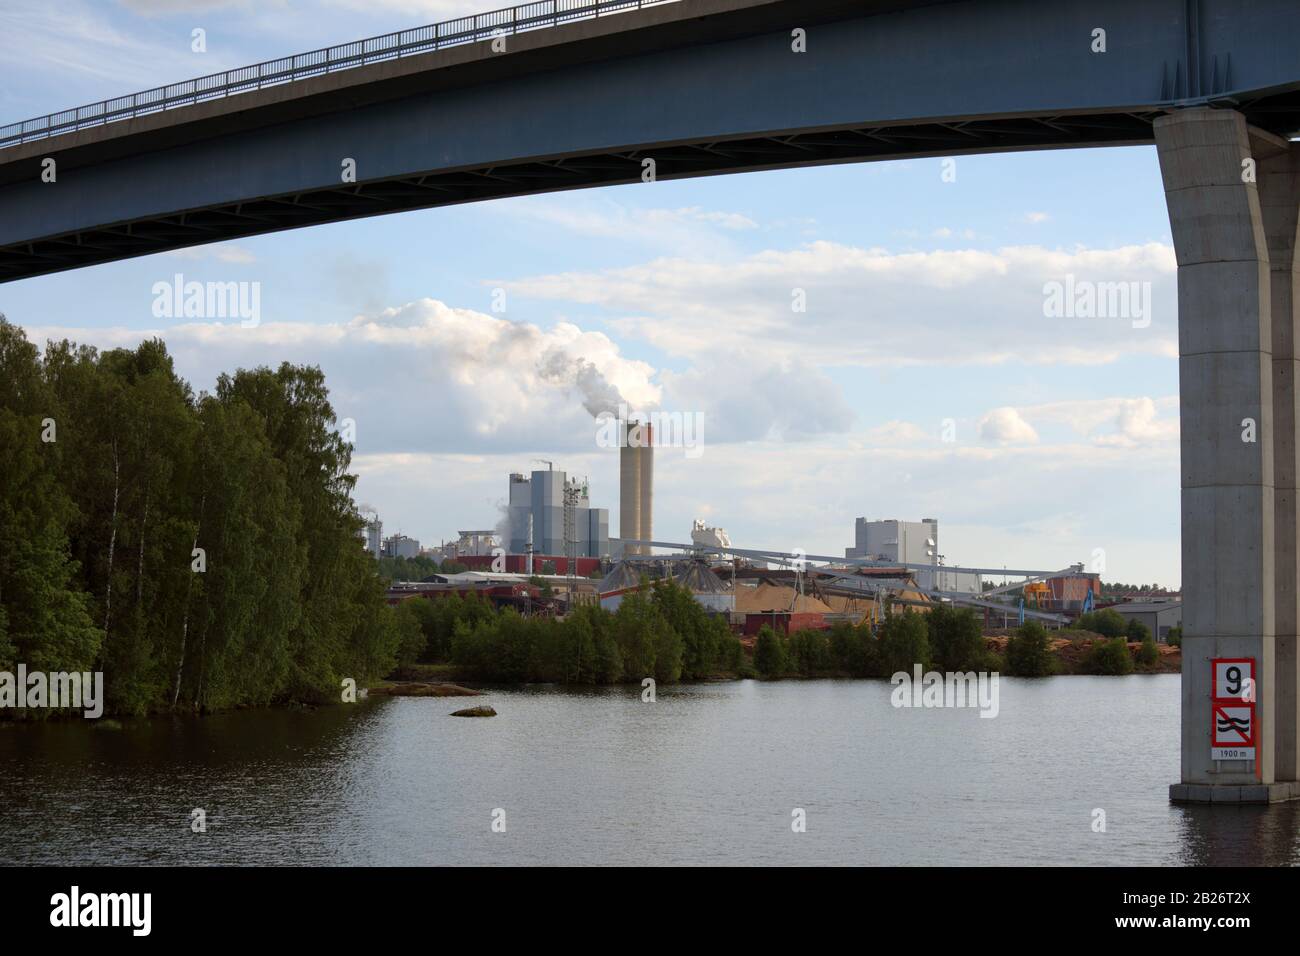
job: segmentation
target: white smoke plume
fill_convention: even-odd
[[[585,359],[573,357],[563,350],[553,348],[544,355],[538,364],[538,375],[545,381],[553,385],[578,390],[582,396],[582,405],[594,418],[604,413],[617,414],[620,405],[625,404],[619,389],[610,382],[595,364]]]

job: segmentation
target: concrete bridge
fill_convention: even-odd
[[[0,282],[192,245],[397,211],[588,186],[842,162],[1068,147],[1150,143],[1157,145],[1179,268],[1184,623],[1181,781],[1170,788],[1175,801],[1266,802],[1300,796],[1300,696],[1297,476],[1297,276],[1294,257],[1300,187],[1300,56],[1300,5],[1291,0],[807,0],[545,0],[521,7],[309,53],[0,127]],[[1253,746],[1213,746],[1217,725],[1238,726],[1248,720]],[[1238,676],[1229,698],[1212,686],[1213,659]]]

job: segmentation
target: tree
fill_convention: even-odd
[[[885,672],[890,675],[900,672],[911,673],[915,664],[920,664],[924,668],[928,667],[930,655],[927,625],[923,617],[910,609],[901,614],[888,616],[881,627],[880,646],[881,661]]]
[[[396,628],[398,637],[395,657],[397,669],[412,666],[425,652],[428,638],[425,632],[425,624],[429,619],[424,609],[431,602],[419,597],[414,597],[401,602],[396,609]]]
[[[646,594],[646,588],[625,593],[614,616],[614,635],[619,647],[619,655],[623,662],[623,680],[640,680],[655,675],[655,655],[660,642],[659,627],[663,620]],[[668,661],[668,669],[672,670],[673,662]],[[680,673],[680,657],[676,664]]]
[[[1005,669],[1008,675],[1023,677],[1039,677],[1051,675],[1056,669],[1056,662],[1050,651],[1049,635],[1042,625],[1034,621],[1028,621],[1020,626],[1008,642],[1005,653]]]
[[[1111,607],[1100,610],[1089,612],[1080,616],[1077,623],[1080,628],[1098,633],[1107,638],[1112,638],[1124,635],[1127,629],[1127,620]]]
[[[808,677],[831,669],[831,655],[829,638],[825,631],[814,629],[802,629],[791,635],[788,642],[789,648],[789,665],[803,676]]]
[[[1132,642],[1141,642],[1151,639],[1151,634],[1150,629],[1136,618],[1129,618],[1126,623],[1125,634],[1128,640]]]
[[[1131,674],[1134,670],[1133,658],[1123,637],[1117,637],[1093,643],[1084,661],[1084,668],[1088,673],[1102,675],[1120,675]]]
[[[939,604],[931,608],[926,616],[929,644],[934,666],[941,671],[958,672],[984,669],[988,655],[979,619],[972,610],[955,608],[950,605]]]
[[[0,664],[20,659],[36,670],[104,670],[109,712],[142,713],[169,708],[212,709],[289,700],[338,700],[340,677],[364,680],[383,675],[424,640],[421,624],[384,605],[384,587],[357,536],[362,524],[352,499],[351,448],[338,437],[320,369],[283,366],[223,375],[214,394],[195,397],[158,339],[104,353],[65,341],[49,343],[41,357],[20,330],[0,317],[0,562]]]
[[[678,584],[669,577],[653,586],[651,600],[670,628],[680,635],[682,643],[682,678],[695,679],[707,676],[715,670],[721,645],[721,638],[726,626],[716,617],[709,614],[688,589]]]
[[[0,457],[5,473],[0,485],[0,666],[9,671],[20,660],[34,670],[91,670],[100,650],[103,635],[92,619],[93,600],[79,582],[80,565],[70,556],[67,528],[76,518],[77,508],[60,481],[66,469],[60,437],[56,398],[43,377],[36,350],[21,331],[0,315]],[[54,419],[56,441],[42,441],[46,419]]]
[[[1137,664],[1141,665],[1148,668],[1155,666],[1159,660],[1159,651],[1154,640],[1148,632],[1144,639],[1141,642],[1140,646],[1135,655]]]
[[[787,656],[785,643],[777,632],[771,627],[765,624],[760,629],[757,635],[754,654],[754,666],[760,677],[771,678],[783,676],[787,669]]]

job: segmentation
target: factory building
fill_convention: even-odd
[[[1166,643],[1171,628],[1182,626],[1182,604],[1181,600],[1164,601],[1155,600],[1151,601],[1138,601],[1116,604],[1111,607],[1127,620],[1136,620],[1145,625],[1157,642]]]
[[[719,527],[707,526],[703,520],[697,519],[692,523],[691,538],[692,544],[698,547],[706,547],[720,549],[729,549],[732,545],[729,537],[726,531]]]
[[[417,540],[398,533],[384,540],[382,552],[384,557],[398,557],[413,559],[420,553],[420,544]]]
[[[371,517],[364,525],[361,532],[365,547],[372,557],[377,559],[382,556],[383,541],[382,536],[382,523],[377,514],[371,512]]]
[[[573,531],[577,556],[599,558],[609,554],[609,522],[608,509],[590,507],[589,490],[585,481],[569,479],[564,471],[552,469],[532,471],[531,478],[516,472],[510,475],[507,514],[509,526],[505,536],[508,553],[523,554],[530,552],[547,555],[565,555],[565,502],[566,492],[571,496],[574,518]]]
[[[914,565],[917,584],[922,588],[956,592],[978,593],[983,588],[979,574],[953,571],[943,567],[943,556],[939,551],[938,519],[925,518],[917,523],[892,519],[871,521],[861,516],[855,521],[854,546],[845,550],[845,558],[886,561]]]
[[[651,423],[623,422],[620,449],[620,491],[619,540],[623,542],[653,538],[653,429]],[[647,545],[623,545],[623,555],[650,554],[652,549]]]

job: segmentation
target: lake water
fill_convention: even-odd
[[[126,721],[116,728],[78,719],[30,726],[0,723],[0,863],[101,864],[1046,864],[1299,864],[1300,807],[1176,807],[1166,793],[1178,774],[1178,675],[1001,680],[999,716],[983,720],[974,709],[896,709],[890,705],[891,685],[882,681],[751,681],[660,688],[656,702],[642,702],[639,687],[579,689],[546,686],[492,690],[481,699],[396,698],[314,710],[248,711],[207,717]],[[498,717],[453,719],[449,712],[478,702],[495,706]],[[207,833],[190,832],[191,809],[206,810]],[[806,833],[791,832],[793,809],[806,811]],[[1094,809],[1105,810],[1106,832],[1093,832]],[[492,831],[496,810],[504,811],[505,832]]]

